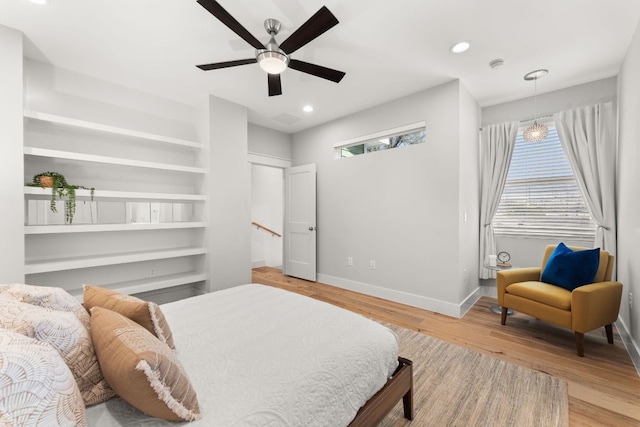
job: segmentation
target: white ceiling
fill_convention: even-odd
[[[199,64],[254,57],[254,49],[193,0],[49,0],[49,5],[38,6],[26,0],[0,0],[0,24],[20,30],[26,35],[26,56],[51,64],[193,106],[210,94],[247,106],[250,122],[291,133],[458,78],[482,107],[533,95],[533,83],[523,81],[524,73],[540,68],[549,68],[550,74],[538,82],[538,94],[615,75],[618,71],[640,18],[640,0],[222,0],[218,2],[256,37],[266,42],[263,20],[276,17],[284,26],[276,40],[281,42],[325,4],[340,21],[338,25],[294,53],[291,57],[346,72],[346,77],[338,84],[289,69],[282,74],[283,96],[267,97],[267,77],[256,64],[205,72],[195,68]],[[466,53],[455,55],[449,52],[449,47],[460,40],[470,40],[473,46]],[[487,63],[496,58],[504,59],[506,65],[496,70],[491,70]],[[311,103],[316,111],[304,114],[301,107]]]

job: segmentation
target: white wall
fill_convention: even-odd
[[[208,193],[210,197],[208,213],[209,222],[207,240],[210,251],[210,292],[251,282],[251,259],[250,166],[248,160],[247,108],[210,95],[205,106],[210,145],[208,155],[210,171]]]
[[[24,217],[23,166],[23,69],[22,34],[15,30],[0,26],[0,179],[0,199],[2,203],[2,214],[0,224],[0,233],[3,243],[0,247],[0,283],[24,283],[24,275],[25,247],[23,231]]]
[[[284,169],[274,167],[252,164],[251,169],[251,216],[252,220],[282,235],[283,231],[284,201]],[[283,242],[282,237],[275,236],[264,230],[252,227],[251,237],[252,241],[252,265],[255,267],[264,265],[273,267],[282,268]]]
[[[280,159],[291,160],[291,135],[250,123],[248,125],[248,149],[249,153]]]
[[[617,191],[618,201],[617,209],[618,215],[618,249],[617,266],[618,280],[624,284],[620,318],[634,341],[635,353],[631,352],[635,359],[636,367],[640,368],[640,248],[640,186],[640,120],[640,26],[635,34],[618,77],[619,144],[618,161],[618,187]],[[633,310],[629,306],[629,292],[633,295],[631,299]]]
[[[475,291],[479,283],[478,277],[479,243],[479,156],[479,136],[478,129],[480,121],[480,108],[475,100],[464,86],[460,84],[460,129],[459,203],[458,219],[459,223],[459,246],[460,266],[458,273],[463,274],[459,279],[462,283],[458,297],[461,302]]]
[[[318,280],[455,316],[460,316],[462,280],[459,236],[461,212],[460,205],[461,130],[460,119],[460,82],[455,81],[375,107],[293,135],[293,165],[313,163],[317,165]],[[427,143],[343,159],[335,159],[333,144],[338,142],[419,121],[426,121]],[[469,188],[478,188],[478,176],[468,176]],[[376,260],[376,270],[369,269],[369,260]],[[347,257],[354,257],[354,266],[347,266]]]
[[[601,102],[616,101],[616,77],[609,78],[538,95],[538,110],[541,114],[552,114],[560,111]],[[518,267],[536,266],[540,265],[545,247],[550,244],[557,244],[560,240],[551,238],[515,238],[496,236],[497,251],[507,251],[511,256],[511,264]],[[483,125],[515,120],[529,119],[533,117],[533,111],[534,99],[532,97],[483,108],[482,113],[482,120]],[[584,247],[592,247],[594,242],[586,240],[561,239],[568,245]],[[553,78],[551,73],[545,78]]]

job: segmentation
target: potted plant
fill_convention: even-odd
[[[57,199],[67,199],[65,205],[65,222],[71,224],[76,210],[76,189],[86,189],[91,191],[91,201],[93,201],[94,191],[93,187],[89,188],[82,186],[68,184],[64,175],[57,172],[47,171],[34,175],[31,183],[27,183],[28,186],[33,186],[52,189],[50,208],[52,212],[57,212],[56,203]]]

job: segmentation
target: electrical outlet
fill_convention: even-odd
[[[352,266],[354,265],[353,257],[348,257],[347,260],[347,265]]]
[[[156,274],[156,270],[155,268],[151,268],[150,273],[150,277],[154,277]]]
[[[463,269],[463,283],[466,284],[467,284],[468,280],[468,273],[466,269]]]
[[[629,292],[628,295],[629,306],[629,310],[631,311],[633,307],[633,299],[632,292]]]
[[[375,270],[376,266],[375,260],[370,260],[370,269]]]

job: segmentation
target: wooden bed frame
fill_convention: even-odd
[[[376,393],[358,412],[348,427],[370,427],[378,425],[395,406],[401,397],[403,401],[404,417],[409,420],[412,420],[414,415],[413,394],[413,374],[412,361],[401,357],[398,357],[399,365],[394,373],[381,390]]]

